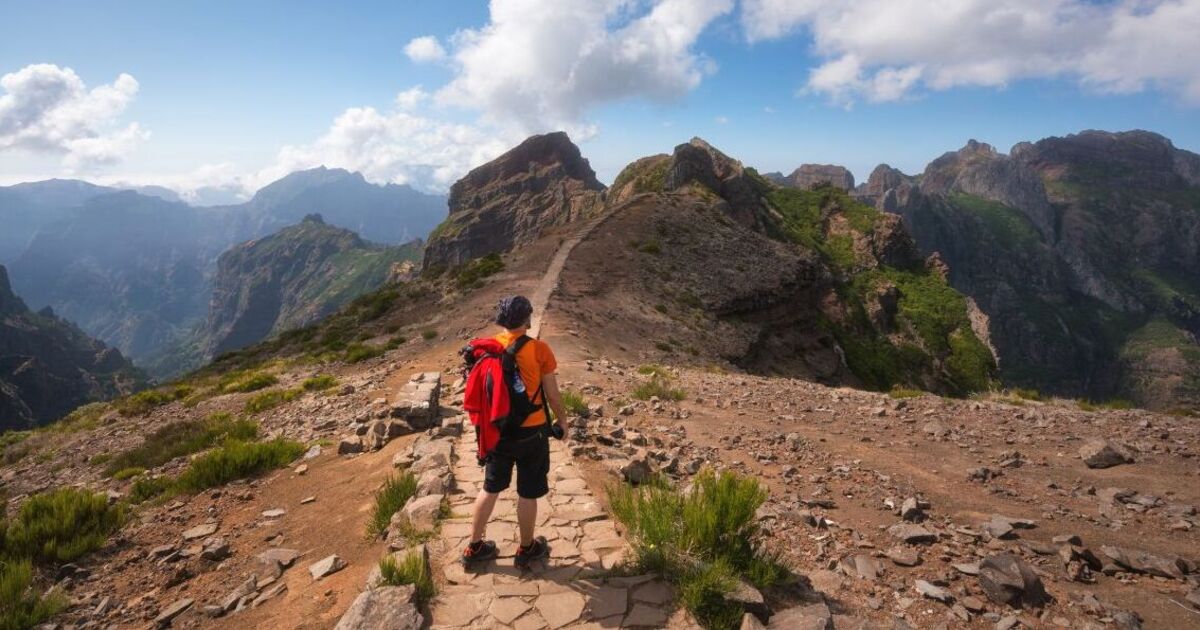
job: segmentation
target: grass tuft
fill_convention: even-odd
[[[245,405],[245,412],[251,414],[256,414],[273,408],[295,399],[303,393],[303,389],[279,389],[275,390],[269,390],[256,395],[249,399]]]
[[[569,414],[579,416],[585,415],[588,411],[587,403],[581,394],[572,390],[564,390],[561,395],[563,404]]]
[[[756,512],[766,498],[767,492],[754,477],[744,477],[728,471],[717,473],[707,469],[695,477],[692,492],[684,494],[661,478],[635,487],[616,483],[608,488],[613,512],[628,530],[633,549],[633,560],[636,570],[656,573],[677,586],[682,603],[705,628],[735,628],[744,611],[740,604],[723,598],[741,579],[767,589],[782,582],[787,576],[786,569],[756,546],[757,523]]]
[[[359,363],[382,355],[387,350],[384,347],[360,343],[355,343],[348,346],[345,351],[344,360],[348,363]]]
[[[411,550],[402,560],[398,561],[392,556],[386,556],[380,562],[379,566],[383,584],[391,586],[414,585],[416,589],[416,596],[419,605],[424,606],[436,593],[436,588],[428,567],[421,554]]]
[[[337,378],[331,375],[325,374],[311,377],[303,381],[302,388],[306,391],[321,391],[330,389],[337,386],[338,382]]]
[[[49,620],[68,605],[66,598],[59,593],[45,594],[34,588],[32,565],[28,559],[8,560],[0,563],[0,630],[23,630],[38,626]]]
[[[671,387],[668,379],[657,376],[655,376],[638,385],[633,391],[631,395],[635,398],[641,400],[648,400],[655,397],[661,400],[680,401],[686,398],[686,392],[681,389]]]
[[[370,540],[382,537],[385,533],[393,515],[402,508],[407,501],[415,495],[417,483],[415,476],[406,472],[396,476],[390,476],[376,493],[375,502],[367,527],[367,536]]]

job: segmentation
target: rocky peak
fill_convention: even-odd
[[[803,164],[784,179],[787,185],[798,188],[807,189],[817,185],[828,184],[846,191],[854,190],[855,184],[854,176],[844,167],[839,165],[815,164]]]
[[[677,146],[667,167],[662,187],[665,192],[679,191],[697,185],[720,198],[724,210],[742,225],[763,230],[770,211],[763,198],[769,187],[765,179],[749,174],[741,162],[730,157],[699,137]]]
[[[1013,155],[1038,170],[1066,165],[1068,170],[1067,176],[1077,180],[1102,179],[1109,184],[1116,182],[1140,188],[1154,188],[1184,185],[1200,187],[1200,155],[1176,148],[1170,140],[1156,133],[1139,130],[1116,132],[1089,130],[1063,137],[1046,138]]]
[[[26,306],[22,300],[13,293],[6,268],[0,264],[0,315],[19,310],[22,311],[26,309]]]
[[[903,183],[911,181],[911,178],[906,175],[899,170],[894,168],[887,164],[880,164],[873,170],[868,179],[866,186],[866,194],[877,198],[881,196],[889,190],[899,186]]]
[[[600,208],[603,186],[597,179],[589,163],[563,131],[530,137],[519,145],[492,161],[474,169],[452,186],[449,198],[449,216],[430,236],[424,262],[425,269],[452,267],[485,255],[507,251],[516,246],[533,241],[547,228],[575,221]]]
[[[920,180],[920,192],[929,195],[949,195],[963,193],[999,203],[1022,212],[1046,238],[1054,240],[1056,218],[1039,173],[1025,162],[999,153],[991,145],[971,139],[962,149],[944,154],[929,164]]]
[[[310,223],[318,225],[325,225],[325,222],[321,214],[317,213],[313,213],[305,216],[303,219],[302,223]]]

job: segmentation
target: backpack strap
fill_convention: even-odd
[[[505,350],[505,360],[512,369],[516,369],[516,356],[525,345],[534,339],[526,335],[521,335],[510,344]],[[545,404],[543,387],[540,383],[536,391],[529,393],[529,401],[546,411],[547,419],[549,422],[549,406]],[[540,399],[540,403],[536,402]]]

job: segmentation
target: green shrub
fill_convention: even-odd
[[[68,603],[65,597],[57,593],[47,596],[34,588],[31,562],[26,559],[16,560],[10,559],[0,563],[0,630],[27,630],[47,621],[66,607]]]
[[[653,376],[663,378],[670,378],[670,372],[664,367],[657,364],[645,364],[638,367],[637,370],[638,374]]]
[[[396,335],[389,339],[386,346],[389,350],[393,350],[397,348],[407,342],[407,338],[402,335]]]
[[[176,481],[174,486],[183,492],[196,492],[228,483],[235,480],[259,475],[270,470],[288,465],[303,454],[306,446],[296,441],[277,439],[266,442],[250,442],[231,440],[221,447],[213,450],[195,459]]]
[[[895,386],[888,393],[889,396],[896,399],[906,399],[919,397],[927,393],[922,390]]]
[[[561,397],[564,406],[569,414],[582,416],[588,412],[587,404],[581,394],[572,390],[564,390]]]
[[[133,466],[118,470],[111,475],[111,478],[118,481],[130,479],[146,473],[146,469],[141,467]]]
[[[122,416],[133,416],[144,415],[156,408],[187,397],[193,392],[193,387],[186,385],[179,385],[172,387],[147,390],[138,393],[115,401],[113,405]]]
[[[390,476],[376,493],[374,506],[367,527],[367,538],[374,539],[382,537],[385,533],[392,517],[416,493],[417,481],[414,475],[406,472],[396,476]]]
[[[233,392],[246,393],[260,390],[274,385],[278,383],[278,378],[271,374],[262,372],[252,372],[244,375],[231,382],[222,386],[221,389],[226,392]]]
[[[298,389],[269,390],[256,395],[249,399],[245,405],[245,412],[251,414],[256,414],[268,410],[295,399],[301,395],[304,390]]]
[[[427,341],[431,341],[437,338],[439,334],[438,331],[430,329],[431,330],[426,330],[421,333],[422,338]]]
[[[152,477],[142,476],[135,480],[131,488],[128,496],[130,503],[136,505],[144,502],[172,492],[174,485],[174,480],[169,477]]]
[[[303,381],[302,388],[306,391],[321,391],[333,388],[338,384],[337,378],[332,375],[323,374],[311,377]]]
[[[385,352],[385,348],[377,346],[359,343],[354,343],[347,347],[345,354],[345,361],[348,363],[357,363],[380,356]]]
[[[419,605],[425,605],[436,593],[436,589],[428,567],[422,556],[418,552],[410,551],[399,562],[392,556],[386,556],[380,562],[379,567],[383,584],[391,586],[413,585],[416,589],[416,597]]]
[[[228,414],[217,413],[202,421],[182,421],[165,425],[146,437],[141,445],[112,458],[106,467],[106,474],[116,478],[116,473],[134,468],[145,470],[156,468],[176,458],[192,454],[214,446],[227,438],[242,440],[251,440],[257,436],[258,424],[249,420],[233,420]]]
[[[456,275],[455,282],[459,289],[477,288],[482,285],[484,279],[503,270],[506,266],[498,254],[491,254],[475,259],[460,267]]]
[[[124,523],[126,516],[125,508],[120,504],[110,505],[107,496],[80,489],[67,487],[32,496],[20,508],[15,519],[6,524],[3,539],[5,556],[49,562],[69,562],[102,546],[109,535],[117,530]]]
[[[648,400],[656,396],[661,400],[678,401],[683,400],[686,396],[686,392],[680,389],[670,387],[669,379],[655,376],[635,387],[631,395],[635,398],[641,400]]]
[[[766,492],[756,479],[726,471],[719,474],[707,469],[695,477],[691,492],[685,495],[660,478],[637,487],[617,483],[608,488],[614,515],[626,526],[632,546],[634,570],[656,573],[677,586],[684,606],[707,628],[734,628],[744,612],[740,604],[728,601],[722,596],[743,579],[767,589],[788,577],[786,569],[756,546],[757,523],[756,512],[766,498]]]

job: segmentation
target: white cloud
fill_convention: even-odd
[[[150,135],[135,122],[120,128],[117,121],[139,90],[138,82],[129,74],[120,74],[112,84],[98,86],[90,90],[73,70],[50,64],[34,64],[0,77],[0,87],[5,92],[0,98],[0,150],[18,149],[31,152],[63,155],[63,165],[71,171],[88,169],[98,165],[116,162],[127,155],[143,140]]]
[[[412,39],[405,47],[403,52],[413,61],[418,63],[436,61],[443,59],[446,54],[444,49],[435,36],[424,36]]]
[[[430,95],[419,85],[400,92],[396,97],[394,101],[397,107],[404,110],[408,110],[415,109],[428,99]]]
[[[727,124],[729,121],[728,117],[724,116],[717,116],[713,119],[715,123],[723,125]]]
[[[494,158],[518,142],[522,136],[492,127],[450,122],[417,115],[400,109],[384,113],[369,106],[347,109],[338,117],[327,132],[310,145],[286,146],[279,151],[275,164],[248,178],[245,182],[248,190],[254,190],[291,172],[323,165],[361,172],[368,180],[412,185],[423,190],[443,191],[472,168]]]
[[[577,134],[596,130],[583,120],[590,108],[602,103],[637,97],[667,103],[697,87],[705,75],[715,72],[715,64],[694,49],[699,36],[715,19],[733,10],[733,0],[660,0],[647,8],[646,3],[633,0],[562,0],[548,4],[539,0],[491,0],[489,23],[481,28],[460,31],[452,39],[450,61],[457,75],[435,95],[439,103],[480,111],[491,121],[517,125],[528,132],[564,128]]]
[[[1102,3],[1079,0],[955,0],[861,0],[851,3],[838,0],[742,0],[741,22],[749,41],[776,39],[801,31],[812,37],[814,53],[824,61],[812,71],[803,89],[846,105],[858,100],[894,101],[924,90],[943,90],[961,86],[1001,87],[1020,79],[1071,78],[1092,89],[1104,92],[1131,92],[1154,88],[1179,95],[1187,102],[1200,105],[1200,36],[1200,0],[1118,0]]]

